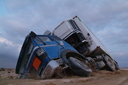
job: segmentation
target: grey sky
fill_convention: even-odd
[[[109,51],[112,54],[113,58],[119,62],[120,67],[128,67],[128,37],[127,39],[128,33],[128,1],[126,0],[0,0],[0,67],[15,67],[19,54],[22,45],[26,35],[31,31],[33,31],[38,34],[43,34],[47,29],[51,31],[59,24],[64,20],[70,18],[75,17],[73,16],[78,15],[82,21],[99,39],[105,46]]]

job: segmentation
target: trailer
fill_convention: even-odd
[[[76,49],[76,50],[87,58],[89,59],[87,60],[95,61],[93,62],[97,65],[97,69],[106,68],[109,70],[114,71],[114,70],[118,70],[119,68],[118,64],[112,57],[108,51],[105,47],[94,34],[90,31],[88,27],[84,25],[82,21],[81,21],[79,17],[75,16],[73,19],[69,19],[65,20],[61,23],[51,32],[47,31],[46,33],[45,31],[45,34],[49,34],[58,36],[59,37],[67,42]]]

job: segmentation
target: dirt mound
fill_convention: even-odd
[[[10,69],[4,68],[0,68],[0,79],[16,79],[20,77],[16,74],[15,73],[15,69]]]

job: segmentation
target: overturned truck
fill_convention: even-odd
[[[89,62],[93,62],[92,63],[90,66],[91,69],[93,70],[105,68],[111,71],[118,70],[119,68],[118,64],[112,57],[109,53],[107,49],[105,47],[98,39],[82,22],[79,17],[75,16],[73,19],[69,19],[65,20],[55,28],[52,32],[48,31],[45,32],[45,34],[49,34],[58,36],[59,37],[67,42],[72,46],[80,53],[87,58]],[[92,65],[93,63],[93,67]]]
[[[65,20],[55,28],[52,32],[48,31],[47,31],[42,35],[37,35],[33,32],[30,32],[26,37],[22,46],[17,63],[16,68],[16,73],[20,75],[20,78],[24,78],[29,75],[33,75],[37,77],[39,77],[43,79],[48,78],[50,78],[56,75],[62,77],[62,76],[66,69],[68,69],[80,76],[90,76],[94,70],[95,71],[96,71],[100,69],[107,69],[111,71],[118,70],[119,68],[118,64],[112,57],[104,46],[96,37],[82,22],[79,18],[80,17],[75,16],[73,19],[69,19]]]
[[[86,57],[85,57],[82,55],[75,49],[69,44],[63,40],[56,36],[52,35],[37,35],[33,32],[30,32],[25,39],[24,43],[23,43],[17,63],[16,68],[16,73],[20,75],[20,78],[25,78],[26,76],[33,75],[36,77],[39,77],[43,79],[48,78],[50,78],[55,74],[59,76],[61,76],[61,75],[65,69],[69,69],[71,70],[78,75],[83,76],[90,76],[92,72],[92,71],[87,65],[86,61],[87,61]]]

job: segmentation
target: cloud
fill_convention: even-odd
[[[112,54],[113,58],[117,61],[120,67],[128,67],[128,61],[127,63],[128,59],[127,56],[128,58],[128,51],[123,51],[125,52],[113,52]]]
[[[128,7],[128,1],[122,0],[124,1],[115,0],[111,1],[110,0],[106,0],[99,2],[98,1],[95,3],[91,3],[91,7],[89,6],[90,7],[86,14],[85,18],[86,20],[83,21],[86,22],[90,29],[91,28],[94,30],[99,30],[97,31],[104,29],[106,27],[107,27],[115,25],[116,22],[116,25],[121,24],[121,22],[125,21],[124,20],[126,21],[128,17],[128,9],[127,11]],[[85,13],[83,13],[84,14],[85,16]]]
[[[119,56],[124,56],[126,58],[128,55],[126,52],[128,51],[128,44],[127,46],[128,40],[127,38],[128,34],[128,29],[127,31],[128,25],[128,9],[128,1],[126,0],[112,0],[114,1],[106,0],[102,1],[96,0],[80,0],[82,1],[74,0],[63,0],[65,1],[57,0],[37,0],[39,1],[33,0],[24,0],[26,1],[20,0],[13,0],[9,1],[3,0],[2,3],[2,7],[5,9],[1,9],[7,12],[1,15],[0,16],[0,48],[2,48],[2,52],[0,52],[0,55],[8,57],[9,55],[7,54],[9,54],[16,59],[17,58],[18,58],[19,53],[19,49],[20,49],[22,45],[26,35],[31,31],[33,31],[38,34],[42,34],[46,31],[44,30],[49,30],[51,31],[59,24],[64,20],[70,18],[75,17],[73,16],[78,15],[80,18],[98,38],[107,48],[111,53],[114,57],[115,59],[118,58],[118,61],[120,57],[116,57],[118,54],[115,53],[121,53],[125,55],[121,55]],[[122,66],[124,65],[126,64],[122,64]]]
[[[17,59],[18,58],[14,58],[11,56],[6,57],[8,56],[2,56],[1,54],[0,59],[0,68],[15,68],[16,67]]]
[[[16,57],[20,51],[21,47],[21,45],[14,42],[12,42],[4,38],[0,37],[0,49],[1,47],[0,55],[6,56],[10,56],[14,58],[16,58]]]

